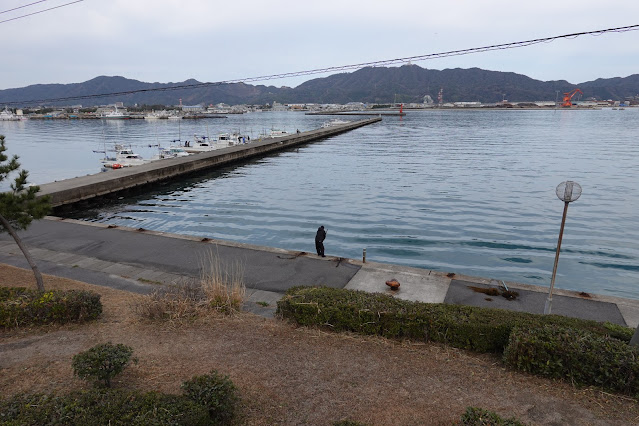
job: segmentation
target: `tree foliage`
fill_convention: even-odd
[[[36,194],[40,191],[38,186],[27,186],[28,171],[24,170],[20,170],[14,181],[10,186],[10,191],[0,193],[0,213],[11,225],[14,229],[23,230],[27,229],[31,222],[35,219],[39,219],[47,215],[51,209],[49,197],[36,198]],[[0,134],[0,182],[6,180],[11,173],[19,169],[18,156],[14,155],[10,160],[6,152],[5,137]]]

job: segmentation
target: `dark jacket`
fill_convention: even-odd
[[[316,234],[315,239],[316,242],[323,242],[326,236],[326,231],[325,231],[323,226],[320,226]]]

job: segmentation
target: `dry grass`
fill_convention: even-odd
[[[200,283],[208,303],[211,308],[219,310],[225,313],[239,312],[244,301],[246,290],[243,278],[245,268],[238,262],[228,265],[223,264],[220,260],[218,256],[211,251],[206,259],[201,262],[201,272]]]
[[[246,291],[243,276],[244,268],[238,262],[229,266],[223,264],[218,257],[211,251],[201,262],[201,275],[199,280],[184,280],[167,287],[161,287],[148,296],[143,296],[133,304],[134,311],[142,318],[149,320],[160,320],[179,325],[205,317],[210,314],[220,312],[226,314],[233,314],[239,312],[244,301]]]
[[[145,319],[153,321],[159,320],[177,324],[182,324],[193,320],[203,315],[208,309],[200,283],[188,280],[170,286],[158,289],[149,295],[143,296],[135,300],[132,304],[133,309],[139,317]]]
[[[639,405],[636,400],[609,394],[591,388],[577,389],[566,383],[539,378],[505,368],[496,356],[471,353],[437,344],[395,341],[382,338],[330,333],[308,328],[300,328],[283,321],[262,318],[246,313],[234,315],[208,315],[200,321],[185,322],[178,328],[167,326],[167,322],[142,322],[131,308],[131,301],[142,297],[130,293],[45,275],[47,289],[90,289],[101,294],[104,307],[103,317],[90,324],[35,328],[0,332],[0,397],[23,392],[65,392],[88,387],[85,382],[73,376],[71,362],[73,355],[106,341],[132,346],[139,363],[130,367],[114,380],[114,387],[179,393],[181,382],[214,369],[230,376],[243,398],[243,423],[253,425],[330,425],[335,421],[347,419],[373,425],[451,425],[470,405],[492,410],[505,417],[514,416],[531,425],[626,425],[639,423]],[[33,275],[28,271],[0,264],[0,286],[33,285]]]

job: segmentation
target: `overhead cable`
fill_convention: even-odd
[[[0,20],[0,24],[20,19],[49,11],[67,6],[81,2],[86,1],[84,0],[77,0],[68,3],[49,8],[38,11],[23,15],[8,19],[1,21]],[[11,9],[12,10],[18,9],[22,7],[26,7],[32,4],[40,3],[39,2],[35,2],[30,4],[19,7],[19,8]],[[7,12],[11,10],[9,10],[8,10],[4,12]],[[43,0],[41,1],[45,1],[47,0]]]
[[[497,50],[502,50],[525,47],[540,43],[545,43],[560,39],[574,38],[585,35],[597,36],[613,32],[620,32],[635,31],[639,29],[639,24],[627,26],[591,31],[574,33],[536,39],[471,48],[392,59],[374,61],[362,63],[300,71],[212,82],[173,86],[156,88],[141,89],[126,91],[43,99],[8,102],[0,101],[0,104],[26,104],[54,102],[59,102],[71,100],[89,99],[112,96],[119,96],[149,92],[158,92],[193,89],[237,83],[245,83],[281,79],[302,76],[337,72],[368,67],[374,67],[416,62],[454,56],[459,56]]]
[[[41,0],[34,2],[24,5],[10,9],[2,11],[0,11],[0,14],[2,14],[6,13],[20,9],[31,6],[37,4],[42,3],[49,0]]]

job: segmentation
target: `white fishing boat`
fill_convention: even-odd
[[[147,120],[165,119],[169,118],[169,113],[165,110],[161,111],[152,111],[152,112],[145,115],[143,119]]]
[[[122,112],[118,110],[117,106],[115,106],[115,110],[104,114],[99,118],[108,119],[129,119],[130,117],[129,113]]]
[[[189,153],[195,153],[212,151],[214,150],[242,144],[250,143],[250,136],[238,134],[239,133],[220,133],[214,140],[206,136],[202,136],[194,135],[194,142],[187,141],[184,146],[184,150]]]
[[[287,132],[283,130],[274,129],[271,129],[270,133],[269,131],[269,137],[271,138],[275,138],[288,136],[291,135]]]
[[[5,107],[5,109],[4,110],[0,112],[0,121],[17,121],[21,120],[20,116],[17,115],[12,112]]]
[[[128,148],[121,145],[116,145],[115,147],[116,153],[115,157],[105,158],[102,162],[104,167],[115,169],[126,167],[130,167],[145,164],[149,162],[149,160],[145,160],[138,154],[133,152],[133,151],[130,147]]]
[[[149,161],[154,161],[164,159],[172,158],[189,156],[190,154],[185,151],[183,147],[175,146],[160,148],[159,153],[152,157]]]
[[[214,150],[218,148],[215,143],[212,143],[210,139],[206,136],[202,136],[194,135],[194,141],[185,141],[183,148],[187,153],[195,153],[208,152]]]
[[[276,129],[272,129],[268,132],[264,132],[258,135],[258,139],[262,139],[275,138],[288,136],[291,135],[287,132],[283,130]]]
[[[244,135],[237,133],[223,133],[218,135],[216,144],[220,146],[230,146],[239,145],[243,144],[250,143],[250,136]]]
[[[329,128],[346,124],[350,123],[350,121],[343,120],[339,119],[334,119],[323,123],[321,127],[324,128]]]

